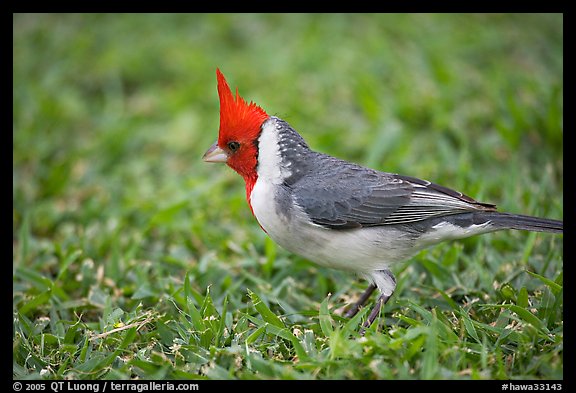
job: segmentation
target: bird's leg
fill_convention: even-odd
[[[378,316],[384,304],[386,304],[393,294],[396,287],[396,280],[393,274],[389,269],[375,271],[371,276],[373,281],[380,291],[381,293],[367,319],[362,326],[359,333],[363,336],[367,328],[369,328]]]
[[[374,291],[376,289],[376,285],[372,283],[371,283],[364,292],[356,303],[353,304],[351,308],[346,311],[345,316],[345,317],[350,318],[351,318],[357,314],[361,306],[365,305],[364,304],[368,299]]]
[[[375,320],[378,316],[381,310],[383,305],[386,304],[392,295],[393,294],[387,295],[381,294],[378,298],[374,307],[370,313],[367,320],[364,323],[362,327],[359,332],[362,336],[365,334],[365,330],[370,327]]]

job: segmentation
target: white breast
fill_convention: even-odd
[[[258,166],[257,170],[259,179],[263,179],[274,184],[281,184],[285,178],[289,177],[291,174],[290,169],[282,167],[280,154],[278,132],[276,128],[276,123],[274,118],[270,118],[263,124],[261,133],[258,140]]]

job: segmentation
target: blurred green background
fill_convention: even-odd
[[[219,66],[233,89],[294,126],[314,149],[381,170],[415,176],[446,185],[511,212],[562,218],[563,164],[563,16],[559,14],[17,14],[13,16],[13,312],[32,322],[48,314],[52,321],[43,327],[56,337],[65,330],[55,320],[72,320],[81,313],[86,321],[98,321],[103,307],[132,310],[141,302],[149,308],[181,284],[185,273],[192,268],[195,289],[202,294],[210,284],[215,298],[237,293],[229,302],[239,309],[245,304],[245,285],[266,287],[282,281],[284,309],[295,312],[304,307],[314,308],[329,291],[359,290],[347,274],[320,269],[274,248],[260,231],[247,206],[242,178],[226,167],[202,163],[201,156],[217,137],[219,117],[215,70]],[[20,376],[47,367],[40,356],[35,366],[24,360],[28,349],[14,338]],[[482,279],[489,292],[499,262],[494,259]],[[489,244],[507,250],[515,248],[495,235]],[[289,296],[299,290],[311,300]],[[550,275],[560,267],[546,265]]]

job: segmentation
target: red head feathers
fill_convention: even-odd
[[[233,139],[250,139],[254,140],[258,137],[262,123],[269,117],[267,113],[253,102],[247,103],[238,93],[236,89],[236,98],[232,93],[223,74],[218,69],[216,70],[218,86],[218,92],[220,100],[220,117],[219,146],[223,149],[225,145],[224,140]]]
[[[220,126],[217,146],[227,154],[226,164],[245,178],[247,194],[248,198],[257,179],[256,169],[258,153],[256,143],[261,131],[261,125],[270,117],[264,110],[252,102],[248,103],[236,92],[236,96],[233,95],[222,73],[217,69],[218,92],[220,101]]]

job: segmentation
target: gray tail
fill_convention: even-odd
[[[563,221],[551,219],[506,213],[490,212],[483,212],[480,216],[484,219],[490,220],[493,224],[504,229],[526,230],[540,232],[563,233]]]

